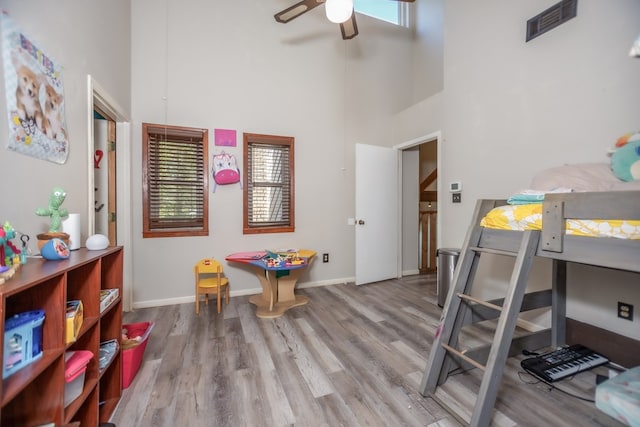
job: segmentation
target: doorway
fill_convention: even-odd
[[[107,114],[94,106],[94,190],[95,194],[94,211],[95,233],[107,236],[111,246],[116,246],[117,240],[116,193],[117,189],[116,174],[116,121]]]
[[[437,140],[424,142],[418,146],[419,152],[419,172],[418,176],[419,186],[419,240],[420,244],[419,257],[419,267],[420,273],[432,273],[436,271],[437,228],[438,208],[438,172],[437,165],[438,153]]]
[[[88,170],[87,180],[88,184],[87,191],[88,208],[87,217],[87,235],[90,236],[96,233],[96,177],[95,173],[96,149],[94,130],[94,119],[96,111],[110,123],[112,140],[118,148],[112,150],[110,161],[112,169],[111,178],[107,173],[107,185],[106,194],[113,198],[113,244],[124,247],[123,256],[123,311],[130,311],[132,307],[133,290],[132,243],[131,182],[131,126],[129,116],[95,80],[92,76],[87,75],[87,94],[88,98],[87,121],[88,133],[87,137],[89,142],[87,162]],[[100,234],[110,235],[108,231]],[[110,157],[106,152],[102,155]],[[107,199],[106,205],[110,204]]]
[[[400,177],[402,183],[401,206],[402,251],[401,256],[402,261],[401,268],[403,276],[428,273],[436,272],[435,254],[440,241],[440,221],[438,217],[438,204],[441,193],[440,189],[441,185],[438,179],[438,171],[440,164],[440,149],[441,133],[438,131],[395,146],[402,154]]]

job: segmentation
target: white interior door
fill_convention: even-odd
[[[356,207],[356,255],[356,285],[369,283],[398,277],[398,169],[397,150],[391,148],[361,144],[356,144],[355,151],[355,173],[356,183],[355,187]]]

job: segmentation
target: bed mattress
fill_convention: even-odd
[[[493,208],[481,221],[480,226],[494,229],[523,231],[528,230],[542,230],[542,203],[520,205],[506,205]],[[624,239],[633,239],[640,240],[640,221],[634,220],[603,220],[599,219],[585,220],[567,219],[566,224],[566,234],[593,237],[610,237]]]

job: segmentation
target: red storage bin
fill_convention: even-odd
[[[148,341],[149,336],[155,322],[140,322],[142,323],[127,324],[123,325],[123,330],[127,330],[126,334],[130,339],[140,337],[139,345],[129,348],[123,348],[127,345],[123,341],[122,360],[123,364],[122,379],[122,388],[128,388],[135,377],[141,364]]]

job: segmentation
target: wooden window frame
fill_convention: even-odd
[[[243,133],[243,163],[244,167],[243,186],[243,234],[282,233],[291,232],[295,232],[295,165],[294,138],[285,136]],[[250,163],[249,145],[260,144],[276,146],[283,146],[288,148],[289,157],[288,161],[289,175],[287,184],[289,197],[288,205],[289,218],[286,225],[281,224],[275,225],[266,225],[262,226],[250,224],[249,217],[249,201],[254,184],[251,180],[253,167]]]
[[[142,123],[143,161],[143,238],[168,237],[209,236],[208,226],[209,222],[208,213],[208,192],[209,187],[208,174],[209,169],[208,156],[208,129],[159,124]],[[202,207],[198,206],[202,211],[201,218],[194,218],[194,221],[185,225],[175,224],[181,221],[168,219],[166,225],[154,226],[154,223],[162,223],[162,219],[152,215],[153,191],[154,180],[151,175],[153,171],[150,145],[154,142],[151,135],[163,134],[167,143],[178,144],[201,144],[198,148],[202,154],[202,159],[195,162],[199,177],[193,186],[202,198]],[[185,181],[177,181],[183,184]]]

